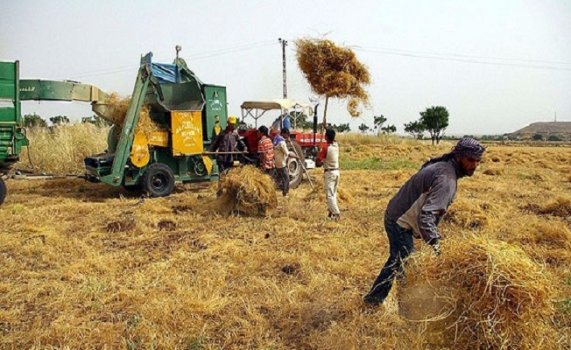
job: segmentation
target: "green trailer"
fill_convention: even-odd
[[[4,201],[7,191],[5,183],[2,177],[6,175],[12,165],[18,161],[22,147],[27,146],[28,142],[25,131],[22,127],[21,108],[19,89],[20,89],[19,70],[19,61],[14,62],[0,62],[0,205]]]

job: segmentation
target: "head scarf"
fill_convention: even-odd
[[[456,145],[452,150],[453,155],[474,157],[480,159],[485,151],[485,147],[481,145],[478,141],[472,138],[468,137],[463,137],[465,138],[460,139]]]
[[[481,158],[486,149],[476,140],[470,137],[464,137],[459,140],[457,144],[453,147],[451,152],[445,154],[439,157],[433,158],[423,164],[421,168],[425,167],[436,162],[447,161],[451,159],[455,156],[468,156],[477,158]]]

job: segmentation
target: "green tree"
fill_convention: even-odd
[[[67,116],[57,115],[59,116],[50,117],[49,120],[53,125],[57,125],[68,124],[70,121],[68,117]]]
[[[350,127],[349,123],[346,123],[337,125],[334,124],[331,126],[336,132],[341,133],[349,132],[351,130]]]
[[[532,139],[536,141],[540,141],[543,140],[543,135],[542,135],[538,133],[537,133],[533,135]]]
[[[377,130],[377,135],[381,134],[379,133],[390,134],[396,132],[396,126],[392,125],[388,125],[384,126],[384,124],[387,120],[387,118],[382,115],[378,116],[374,116],[374,129]]]
[[[547,139],[549,141],[563,141],[563,138],[561,136],[554,134],[550,135],[549,135]]]
[[[31,114],[27,114],[23,116],[23,125],[26,127],[47,127],[47,122],[38,115],[35,113]]]
[[[408,133],[413,137],[417,139],[422,139],[424,135],[424,133],[426,129],[424,125],[419,121],[411,121],[413,122],[405,123],[404,126],[404,131]]]
[[[366,133],[370,128],[365,124],[363,123],[358,127],[359,129],[362,133]]]
[[[378,116],[374,116],[374,127],[377,131],[377,136],[381,132],[383,125],[387,120],[387,118],[382,115]]]
[[[305,130],[309,129],[313,129],[313,124],[312,119],[310,119],[308,115],[302,112],[298,111],[293,111],[289,113],[291,118],[291,125],[294,126],[299,129],[303,129]]]
[[[434,106],[427,108],[424,112],[420,112],[421,117],[419,121],[423,124],[425,128],[430,134],[433,146],[434,143],[438,144],[443,135],[445,130],[449,124],[449,114],[446,108],[442,106]]]
[[[396,131],[396,126],[394,125],[388,125],[386,126],[381,128],[381,129],[384,134],[388,134],[395,133]]]

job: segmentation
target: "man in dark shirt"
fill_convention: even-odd
[[[460,140],[451,152],[426,162],[419,171],[408,180],[390,201],[385,212],[384,223],[390,246],[389,257],[369,292],[364,298],[365,303],[372,305],[378,305],[382,303],[390,292],[395,275],[402,275],[402,262],[414,251],[413,238],[421,238],[433,248],[436,254],[440,255],[440,235],[436,227],[454,199],[457,188],[457,179],[473,175],[480,162],[485,149],[478,141],[467,137]]]
[[[218,168],[220,174],[233,166],[233,162],[237,156],[231,152],[237,152],[237,147],[239,140],[238,134],[234,132],[236,123],[236,117],[230,116],[227,121],[227,126],[225,130],[217,135],[209,150],[215,152],[220,152],[216,157]]]

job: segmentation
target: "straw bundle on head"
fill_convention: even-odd
[[[329,40],[305,39],[296,40],[297,50],[297,58],[299,66],[314,91],[319,94],[329,97],[346,98],[352,98],[349,102],[348,109],[352,116],[358,116],[359,113],[356,107],[358,103],[367,104],[368,100],[368,95],[362,86],[370,83],[370,75],[365,65],[358,61],[353,51],[348,48],[339,47]]]
[[[434,314],[430,315],[433,322],[427,322],[427,329],[433,339],[447,339],[448,343],[438,345],[469,349],[524,349],[555,348],[555,331],[548,318],[554,314],[552,281],[540,265],[536,264],[518,247],[501,242],[478,237],[451,240],[445,245],[443,255],[438,258],[427,252],[422,252],[410,260],[407,266],[405,283],[399,286],[399,295],[407,296],[403,309],[412,309],[425,307],[428,302],[425,295],[432,294],[434,300],[442,306],[437,321]],[[421,289],[423,294],[415,298],[409,294]],[[424,302],[418,301],[424,298]]]
[[[275,184],[272,178],[257,168],[252,166],[244,166],[230,169],[227,173],[221,176],[218,193],[219,197],[216,204],[221,209],[228,212],[240,212],[249,215],[265,215],[271,210],[277,208],[277,198]]]

